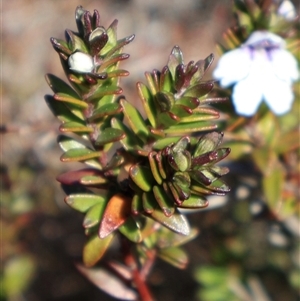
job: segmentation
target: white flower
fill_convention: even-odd
[[[235,108],[238,114],[249,116],[254,115],[263,99],[272,111],[278,115],[286,113],[291,109],[294,96],[292,92],[292,82],[297,80],[299,76],[297,62],[293,55],[285,49],[285,41],[280,37],[275,34],[265,31],[256,31],[251,34],[246,42],[241,47],[225,53],[220,59],[217,67],[214,71],[213,75],[220,83],[222,87],[226,87],[234,85],[232,97]]]
[[[92,57],[89,55],[81,52],[78,52],[74,53],[69,57],[68,62],[70,69],[76,72],[83,73],[87,73],[92,72],[95,67],[94,61]]]
[[[289,21],[291,21],[295,19],[297,15],[296,16],[296,11],[294,6],[290,0],[283,0],[278,9],[277,13],[284,18]]]

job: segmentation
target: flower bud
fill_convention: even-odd
[[[76,72],[81,73],[87,73],[92,72],[95,67],[93,59],[90,55],[81,52],[77,52],[75,53],[74,53],[69,57],[68,62],[70,69]]]

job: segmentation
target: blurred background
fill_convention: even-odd
[[[89,11],[97,9],[101,17],[101,23],[107,28],[114,19],[119,19],[118,32],[119,39],[135,33],[135,41],[126,47],[125,52],[130,54],[130,59],[122,62],[122,67],[131,73],[121,84],[127,99],[139,106],[135,85],[137,81],[145,81],[143,72],[163,68],[174,45],[180,45],[186,61],[203,59],[211,53],[216,53],[216,43],[221,41],[223,31],[233,23],[232,4],[230,0],[163,0],[100,0],[96,1],[36,0],[11,0],[2,2],[1,121],[1,203],[1,255],[2,283],[7,290],[0,292],[1,300],[23,301],[114,300],[100,291],[79,274],[74,265],[81,260],[82,246],[85,240],[82,226],[82,216],[68,207],[63,201],[64,195],[55,178],[58,174],[74,168],[74,164],[70,165],[61,163],[59,159],[61,152],[56,143],[59,123],[52,115],[44,100],[44,94],[53,94],[43,78],[46,73],[52,73],[65,79],[57,53],[51,47],[50,37],[64,39],[64,29],[76,30],[75,9],[79,4]],[[233,185],[233,191],[225,198],[211,199],[212,208],[190,216],[192,224],[201,229],[198,238],[186,245],[191,262],[186,270],[180,271],[160,261],[157,262],[149,279],[150,286],[157,299],[162,301],[193,300],[206,301],[211,300],[294,301],[299,299],[300,276],[295,263],[300,257],[298,236],[264,215],[264,208],[252,201],[258,198],[258,184],[247,172],[255,173],[252,166],[246,166],[238,181],[228,178],[228,183]],[[237,292],[256,290],[256,295],[267,299],[243,299],[237,294],[230,293],[226,284],[232,274],[238,276],[231,284]]]

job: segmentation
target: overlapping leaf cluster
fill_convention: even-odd
[[[189,239],[194,236],[185,217],[178,208],[199,208],[208,206],[206,196],[213,194],[223,195],[230,189],[220,178],[228,172],[227,168],[214,165],[229,154],[229,148],[220,148],[223,133],[212,132],[199,137],[191,135],[214,130],[217,126],[210,121],[219,118],[218,111],[207,105],[225,100],[207,96],[213,88],[213,82],[202,81],[205,72],[213,61],[212,54],[204,60],[184,64],[182,52],[177,46],[173,48],[166,66],[160,71],[146,72],[147,85],[138,82],[137,89],[146,114],[145,119],[135,107],[122,96],[118,97],[122,92],[119,82],[120,77],[127,76],[128,72],[119,68],[119,62],[130,57],[122,52],[123,46],[131,42],[135,36],[117,40],[117,20],[106,29],[100,25],[100,17],[97,11],[92,15],[79,6],[76,11],[77,33],[66,29],[66,41],[51,38],[52,45],[59,55],[65,72],[71,86],[55,76],[50,74],[46,76],[49,85],[54,92],[53,96],[46,95],[46,101],[53,113],[61,122],[60,130],[64,135],[58,136],[58,142],[64,153],[61,157],[62,162],[83,162],[89,167],[59,175],[58,180],[65,186],[70,185],[69,193],[65,200],[71,207],[85,214],[83,225],[89,238],[84,248],[84,262],[89,266],[96,263],[110,244],[117,230],[135,243],[144,242],[140,247],[140,254],[145,254],[147,248],[165,249],[161,253],[163,258],[170,261],[178,251],[178,236],[186,235]],[[81,71],[70,67],[70,61],[76,53],[83,53],[95,63],[94,68]],[[155,220],[167,227],[157,232]]]

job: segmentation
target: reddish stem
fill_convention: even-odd
[[[155,301],[145,281],[143,276],[139,270],[135,259],[131,252],[128,252],[125,258],[125,261],[127,265],[131,268],[133,280],[134,283],[140,296],[140,300],[143,301]]]

